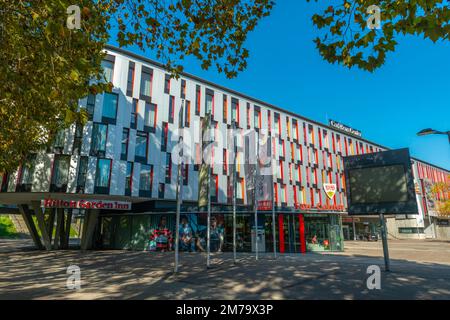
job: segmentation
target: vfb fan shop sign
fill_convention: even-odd
[[[323,187],[326,194],[330,200],[335,196],[337,189],[337,188],[336,184],[323,183]]]
[[[116,201],[100,200],[62,200],[50,199],[46,199],[41,201],[41,207],[46,208],[54,208],[77,209],[95,209],[118,210],[131,210],[131,202]]]

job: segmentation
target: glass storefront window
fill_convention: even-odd
[[[337,251],[342,250],[343,247],[342,242],[340,218],[338,215],[328,215],[310,214],[305,216],[305,234],[308,251]]]

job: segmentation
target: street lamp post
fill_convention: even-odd
[[[428,128],[422,130],[417,133],[418,136],[422,136],[436,134],[446,135],[448,136],[449,144],[450,142],[450,131],[442,132],[444,131],[439,131],[434,129]],[[428,215],[429,223],[432,229],[434,238],[436,238],[436,231],[434,225],[434,223],[431,218],[429,211],[427,210],[428,211]],[[429,205],[427,204],[426,204],[427,206]]]
[[[438,134],[447,135],[450,143],[450,131],[446,131],[446,132],[436,130],[429,128],[421,130],[417,134],[418,136],[422,136],[434,134]]]

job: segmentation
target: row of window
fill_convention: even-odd
[[[333,150],[333,154],[339,152],[345,156],[366,153],[370,153],[380,150],[361,142],[344,137],[344,144],[341,143],[341,136],[333,132],[329,133],[326,129],[322,129],[318,127],[317,130],[318,143],[317,148],[322,149]],[[141,75],[140,98],[151,104],[152,87],[153,77],[153,70],[143,65]],[[299,132],[299,120],[286,117],[286,122],[287,136],[289,140],[299,141],[300,137]],[[108,97],[106,104],[106,109],[103,113],[103,117],[107,121],[114,119],[117,111],[117,97]],[[311,144],[316,147],[316,136],[313,125],[303,123],[303,131],[305,144]],[[214,91],[207,88],[205,90],[205,112],[214,116],[215,108]],[[129,61],[127,88],[127,95],[132,96],[135,80],[135,62]],[[109,54],[102,64],[105,71],[105,78],[111,82],[113,73],[115,57]],[[231,119],[239,126],[240,121],[239,116],[239,100],[235,98],[231,98]],[[254,105],[253,110],[253,120],[254,128],[258,129],[262,128],[262,112],[260,106]],[[282,127],[280,113],[273,112],[274,118],[275,131],[280,137],[282,134]],[[196,85],[195,106],[195,114],[200,115],[201,86]],[[173,123],[174,112],[175,108],[175,96],[169,96],[169,123]],[[156,105],[153,106],[152,114],[147,117],[145,122],[147,127],[154,127],[156,120]],[[223,96],[223,121],[227,124],[228,114],[228,98],[225,93]],[[166,73],[164,81],[164,91],[167,95],[171,93],[171,76]],[[187,81],[181,78],[180,97],[185,100]],[[185,113],[185,126],[189,127],[190,102],[186,101],[187,105]],[[250,128],[251,110],[250,103],[247,103],[247,128]],[[268,129],[271,133],[271,110],[267,110],[268,124]],[[93,100],[92,97],[88,100],[88,104]],[[136,107],[133,114],[137,114]],[[137,102],[133,104],[137,107]],[[291,124],[290,120],[292,120],[292,129]]]

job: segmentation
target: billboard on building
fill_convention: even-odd
[[[199,178],[198,199],[198,203],[199,207],[206,207],[208,204],[208,184],[210,180],[209,170],[211,164],[206,162],[205,159],[211,159],[210,151],[211,147],[211,141],[205,137],[205,133],[210,129],[211,123],[211,119],[210,115],[206,115],[201,119],[200,138],[201,139],[202,161],[199,170]]]
[[[405,214],[418,214],[418,210],[415,192],[414,180],[412,173],[411,161],[408,149],[400,149],[374,153],[344,157],[344,169],[346,178],[348,210],[349,215]]]
[[[256,175],[255,190],[256,194],[256,198],[258,210],[271,210],[273,203],[273,165],[271,148],[272,148],[271,138],[269,135],[261,133],[259,136],[259,145],[257,166]]]

